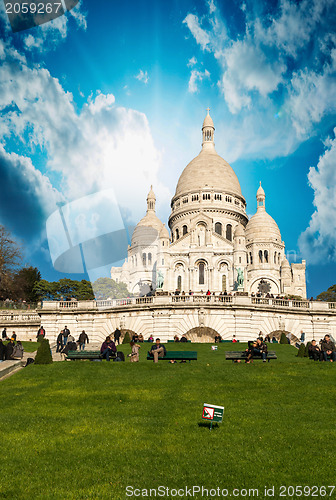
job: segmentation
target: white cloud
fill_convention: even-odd
[[[146,84],[148,83],[149,79],[148,72],[141,69],[140,69],[138,74],[134,77],[138,80]]]
[[[114,189],[120,205],[129,209],[132,218],[137,221],[146,209],[145,200],[150,184],[154,185],[158,199],[164,203],[168,201],[170,193],[158,180],[158,173],[161,160],[160,154],[154,143],[146,116],[138,111],[116,106],[114,95],[98,93],[95,97],[91,96],[79,112],[75,108],[72,94],[64,91],[59,81],[51,76],[47,69],[38,67],[30,67],[9,51],[0,71],[0,109],[8,109],[0,118],[0,139],[4,144],[13,137],[24,140],[29,155],[29,144],[33,153],[36,146],[42,147],[48,157],[46,168],[49,173],[55,172],[61,180],[60,188],[67,199],[74,199],[104,189]]]
[[[192,93],[196,93],[198,90],[198,82],[202,82],[204,78],[210,78],[210,74],[208,70],[205,69],[204,72],[199,71],[195,70],[192,70],[189,82],[188,90]]]
[[[334,29],[336,18],[335,2],[331,0],[303,0],[299,3],[287,0],[283,0],[276,6],[262,10],[262,6],[256,8],[246,5],[241,9],[245,18],[245,27],[235,36],[229,36],[230,31],[229,20],[224,19],[213,0],[207,0],[208,13],[201,17],[194,14],[188,14],[184,21],[202,51],[210,51],[218,65],[220,75],[217,84],[232,115],[239,115],[241,121],[248,120],[253,131],[265,128],[254,122],[254,117],[263,113],[270,127],[269,135],[275,138],[279,129],[279,121],[275,121],[270,110],[277,116],[281,114],[287,128],[288,143],[294,148],[309,136],[314,125],[319,122],[327,113],[334,112],[336,99],[335,65],[336,36]],[[196,75],[191,75],[191,88],[197,89],[197,85],[193,86]],[[275,140],[273,152],[282,153]]]
[[[328,142],[327,148],[323,156],[321,156],[316,167],[311,167],[308,175],[309,183],[314,191],[314,202],[315,210],[312,216],[308,227],[301,235],[299,239],[299,246],[302,254],[306,256],[309,263],[314,264],[326,263],[330,261],[336,262],[336,171],[335,167],[336,163],[336,137]],[[336,127],[333,134],[336,135]]]
[[[194,37],[196,41],[202,48],[204,50],[210,51],[210,36],[206,30],[202,29],[199,20],[197,16],[193,14],[188,14],[182,23],[185,23],[188,27]]]
[[[69,29],[69,23],[72,18],[76,26],[85,30],[87,29],[86,14],[81,11],[82,2],[79,2],[72,11],[68,11],[63,15],[34,29],[34,34],[22,32],[23,40],[25,49],[36,49],[39,53],[48,50],[52,50],[56,45],[67,37]]]
[[[196,65],[197,64],[197,60],[194,55],[193,57],[189,59],[187,66],[190,67],[192,67]]]

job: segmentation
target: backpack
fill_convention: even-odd
[[[125,361],[125,357],[123,352],[118,351],[117,354],[116,359],[115,357],[115,361]]]

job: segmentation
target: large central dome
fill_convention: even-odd
[[[212,189],[230,194],[242,196],[240,184],[234,171],[230,165],[220,156],[216,153],[214,142],[214,126],[208,110],[208,113],[204,120],[202,128],[202,134],[203,140],[202,145],[202,149],[199,155],[195,158],[186,166],[181,175],[177,184],[175,195],[176,196],[192,191],[198,191],[206,189]]]
[[[227,193],[241,196],[242,195],[239,181],[232,167],[221,157],[217,153],[213,147],[213,151],[203,148],[199,155],[195,158],[186,166],[181,175],[177,184],[175,196],[177,196],[187,192],[203,190],[206,188],[212,189]]]

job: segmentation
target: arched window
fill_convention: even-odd
[[[182,288],[182,278],[180,274],[177,278],[177,288],[180,292]]]
[[[215,233],[220,234],[218,235],[222,235],[222,224],[218,222],[215,225]]]
[[[199,266],[199,283],[200,285],[204,285],[204,272],[205,268],[204,263],[200,263]]]
[[[249,261],[248,253],[246,255],[247,259],[247,263],[248,265]]]
[[[278,253],[278,263],[280,266],[280,253]]]
[[[143,252],[142,257],[143,265],[146,266],[146,254],[144,253]]]
[[[239,257],[239,264],[241,264],[241,257]]]
[[[227,240],[232,241],[232,225],[230,224],[229,223],[226,227],[226,239],[229,239]]]
[[[226,276],[224,275],[222,275],[222,292],[225,292],[227,290],[226,285]]]
[[[274,264],[276,264],[277,260],[277,252],[275,252],[274,255]]]
[[[259,263],[262,263],[263,261],[263,254],[262,250],[259,250]]]
[[[148,253],[148,265],[151,265],[152,263],[152,254],[150,253]]]
[[[264,257],[265,263],[268,263],[268,252],[266,249],[264,252]]]
[[[251,266],[253,263],[253,256],[251,251],[250,253],[250,262]]]
[[[188,230],[186,225],[183,225],[182,229],[183,235],[187,234]]]
[[[179,231],[180,230],[176,229],[176,240],[180,239],[179,238]]]

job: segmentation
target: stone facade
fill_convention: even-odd
[[[306,299],[305,262],[290,265],[285,254],[285,245],[282,240],[280,231],[275,221],[266,211],[265,200],[266,196],[261,184],[257,192],[257,211],[249,220],[246,211],[246,205],[237,176],[230,165],[216,153],[214,141],[214,124],[208,112],[202,127],[202,149],[199,155],[191,161],[183,171],[178,181],[175,194],[171,201],[171,213],[168,223],[171,234],[155,214],[155,195],[151,187],[147,200],[147,213],[134,230],[131,245],[128,250],[128,257],[121,268],[112,268],[111,277],[117,281],[125,282],[130,292],[141,295],[158,288],[171,293],[176,290],[199,292],[209,290],[214,293],[239,291],[278,295],[296,295]]]

